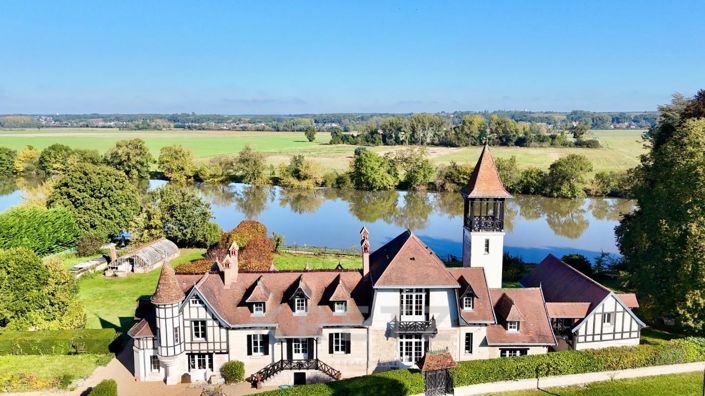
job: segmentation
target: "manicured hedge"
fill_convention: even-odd
[[[89,394],[89,396],[118,396],[117,388],[117,384],[115,380],[111,379],[103,380],[93,388]]]
[[[234,360],[226,363],[222,366],[222,375],[226,383],[228,384],[241,382],[244,378],[244,364],[240,361]]]
[[[62,208],[47,209],[42,207],[19,207],[11,209],[0,215],[0,248],[4,249],[22,247],[32,250],[39,255],[46,255],[62,251],[73,247],[78,239],[80,230],[74,216],[69,210]]]
[[[532,378],[547,376],[574,374],[693,362],[705,360],[705,338],[686,338],[669,341],[658,345],[644,345],[581,351],[568,351],[528,356],[459,362],[457,367],[452,373],[456,387],[484,383]],[[394,395],[405,395],[423,393],[424,387],[422,374],[415,370],[402,369],[323,384],[308,385],[267,392],[262,395],[299,396],[329,396],[341,394],[367,396],[373,389],[375,394]]]
[[[24,331],[8,331],[0,332],[0,355],[61,355],[89,353],[94,354],[110,354],[110,346],[115,340],[118,334],[112,329],[81,329],[79,330]]]

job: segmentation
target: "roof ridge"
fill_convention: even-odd
[[[571,270],[576,273],[580,276],[586,279],[591,282],[597,286],[610,293],[613,293],[613,291],[605,286],[601,284],[572,266],[564,262],[551,253],[549,253],[547,257],[549,256],[553,258],[559,263],[564,266],[569,268]]]

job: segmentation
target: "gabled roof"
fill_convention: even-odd
[[[180,302],[185,296],[185,295],[178,281],[174,270],[169,263],[164,263],[160,275],[156,289],[151,299],[154,304],[174,304]]]
[[[253,286],[252,290],[249,295],[245,301],[248,303],[263,302],[267,302],[271,294],[270,290],[266,286],[263,281],[262,276],[260,276],[257,280]]]
[[[411,231],[407,230],[378,249],[370,255],[370,273],[374,288],[411,287],[433,287],[457,288],[458,284],[456,279],[450,274],[442,261],[422,242]]]
[[[286,300],[291,300],[300,293],[303,293],[307,299],[311,299],[312,294],[311,290],[303,279],[303,275],[299,275],[295,282],[293,282],[286,295],[284,296]]]
[[[435,353],[427,352],[421,359],[417,364],[421,371],[425,372],[443,370],[457,367],[457,364],[449,352],[439,353]]]
[[[540,288],[526,288],[522,289],[512,288],[490,289],[493,305],[498,317],[498,324],[489,325],[487,329],[487,341],[489,346],[530,345],[537,345],[552,346],[557,343],[546,311],[544,298]],[[518,317],[523,318],[518,331],[510,331],[501,323],[508,319],[513,321]]]
[[[590,303],[572,302],[547,302],[546,306],[549,318],[563,318],[580,319],[585,318],[590,311]]]
[[[350,297],[350,293],[348,289],[342,280],[342,276],[338,275],[330,286],[333,286],[333,291],[328,300],[331,301],[347,301]]]
[[[501,180],[494,161],[490,152],[489,145],[485,144],[467,186],[462,190],[462,194],[468,198],[511,198],[511,194],[506,191]]]
[[[463,275],[459,275],[461,276],[457,279],[459,286],[460,284],[460,288],[458,291],[458,296],[461,297],[469,296],[470,297],[477,297],[477,295],[473,289],[472,286],[466,279]]]
[[[472,310],[464,310],[459,305],[458,309],[461,322],[470,323],[495,323],[495,317],[493,309],[493,305],[487,285],[483,268],[479,267],[463,267],[461,268],[449,268],[448,271],[457,279],[460,286],[458,290],[458,298],[466,294],[468,287],[474,291],[475,295],[474,306]],[[468,286],[463,286],[466,282]]]
[[[621,294],[616,294],[617,298],[625,305],[629,308],[631,309],[640,307],[636,296],[634,293],[619,293]]]

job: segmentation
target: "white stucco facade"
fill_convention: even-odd
[[[502,288],[502,280],[504,232],[474,231],[464,228],[463,231],[463,265],[467,267],[478,267],[484,269],[488,287],[493,288]]]

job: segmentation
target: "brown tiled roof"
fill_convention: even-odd
[[[156,320],[154,306],[149,300],[140,299],[138,305],[135,315],[136,322],[128,331],[128,335],[133,338],[138,338],[153,337],[156,332]]]
[[[590,303],[582,303],[578,302],[574,303],[568,302],[547,302],[546,306],[549,318],[566,318],[581,319],[586,317],[590,310]]]
[[[508,321],[525,321],[526,319],[511,297],[510,297],[505,293],[503,293],[495,305],[495,311],[498,317],[502,318],[505,322]]]
[[[458,284],[456,279],[449,273],[444,264],[433,252],[411,232],[407,230],[374,252],[370,256],[370,266],[371,276],[375,288],[380,287],[446,287],[457,288]]]
[[[466,323],[484,323],[488,322],[495,323],[495,318],[493,312],[492,303],[487,285],[483,268],[479,267],[465,267],[461,268],[449,268],[448,270],[457,280],[460,286],[458,293],[458,297],[464,294],[468,287],[472,288],[476,295],[474,303],[474,309],[469,311],[462,310],[461,306],[458,307],[460,316]]]
[[[488,145],[485,144],[467,186],[463,189],[462,193],[469,198],[511,198],[511,194],[506,191],[503,185],[493,159]]]
[[[339,325],[352,326],[362,326],[365,316],[369,311],[371,296],[371,289],[368,282],[359,271],[324,271],[292,272],[239,272],[237,281],[229,289],[225,289],[221,278],[216,274],[206,274],[203,279],[196,284],[195,288],[223,320],[234,327],[255,325],[276,327],[276,336],[281,337],[301,337],[320,336],[322,327]],[[347,305],[347,312],[343,314],[334,314],[332,308],[324,298],[324,292],[338,275],[346,285],[355,285]],[[245,300],[249,289],[260,278],[270,291],[270,297],[266,303],[264,316],[253,316]],[[301,281],[307,287],[310,298],[306,315],[294,315],[288,294],[293,284],[298,287]]]
[[[169,263],[165,263],[162,268],[156,289],[151,300],[155,304],[174,304],[180,302],[185,296],[180,284],[177,280],[174,270]]]
[[[268,302],[271,293],[264,283],[262,277],[260,276],[255,283],[253,287],[246,300],[247,303],[262,302]]]
[[[555,339],[546,310],[543,296],[540,288],[527,288],[523,289],[509,288],[502,289],[490,289],[490,292],[498,323],[488,326],[486,338],[489,346],[510,345],[542,345],[551,346],[556,344]],[[521,323],[517,332],[508,332],[505,326],[507,318],[502,316],[504,311],[507,315],[512,314],[511,309],[506,312],[506,302],[505,298],[509,298],[521,313],[524,319]]]
[[[449,352],[439,353],[429,353],[431,352],[425,354],[417,364],[422,372],[442,370],[453,368],[457,367],[457,364]]]
[[[520,283],[526,287],[542,287],[546,301],[549,302],[583,302],[591,304],[590,310],[593,309],[609,295],[611,291],[569,265],[561,261],[550,253],[546,258],[533,269]]]
[[[640,307],[636,296],[634,293],[621,293],[615,295],[621,300],[624,305],[631,309]]]
[[[347,301],[350,297],[350,293],[348,289],[342,280],[342,278],[339,274],[335,279],[332,285],[334,288],[329,298],[329,301]]]

